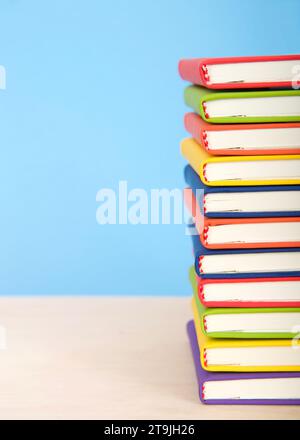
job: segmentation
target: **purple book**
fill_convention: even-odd
[[[274,373],[219,373],[206,371],[201,367],[199,347],[195,329],[194,321],[189,321],[187,325],[188,334],[192,350],[199,388],[199,394],[201,402],[207,404],[214,404],[265,405],[300,405],[300,372],[282,373],[278,372]],[[268,396],[273,395],[285,396],[286,398],[276,397],[263,398],[264,391]],[[256,392],[262,394],[259,398],[253,396]],[[228,394],[234,396],[229,398],[224,396]],[[245,392],[250,397],[244,398]],[[270,381],[264,379],[275,379]],[[259,385],[259,380],[263,381]],[[292,395],[292,397],[286,397],[288,395]],[[232,381],[240,381],[235,383]]]

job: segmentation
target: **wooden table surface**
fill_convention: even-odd
[[[215,419],[261,419],[300,419],[300,407],[218,406],[207,406],[199,403],[194,368],[185,329],[186,321],[191,318],[190,300],[186,298],[143,298],[73,297],[15,298],[0,298],[0,326],[6,328],[7,349],[0,351],[0,419],[7,419]]]

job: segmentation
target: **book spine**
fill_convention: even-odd
[[[207,368],[208,364],[207,359],[207,350],[205,347],[203,350],[203,363],[206,368]]]
[[[202,264],[204,257],[205,256],[199,256],[198,259],[198,269],[200,274],[203,274],[203,262]]]
[[[207,109],[207,105],[206,101],[203,101],[202,103],[202,107],[206,120],[209,120],[210,118],[210,116]]]
[[[202,65],[201,63],[201,67],[202,73],[206,83],[209,83],[210,82],[210,78],[208,69],[207,65],[203,63]]]
[[[206,77],[208,77],[207,67],[205,67],[203,71],[201,60],[193,59],[184,59],[186,60],[181,60],[178,67],[179,73],[182,79],[191,82],[191,83],[205,86],[206,84]]]
[[[204,401],[205,401],[205,384],[203,383],[201,387],[201,400]]]

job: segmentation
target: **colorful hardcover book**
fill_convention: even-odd
[[[204,121],[200,116],[195,113],[187,113],[184,118],[184,124],[186,129],[190,134],[209,154],[218,155],[247,155],[300,154],[300,123],[254,124],[210,124]]]
[[[193,109],[205,121],[212,123],[222,124],[233,123],[255,123],[300,122],[300,90],[275,90],[253,91],[213,91],[197,86],[190,86],[185,89],[184,98],[186,105]]]
[[[192,352],[197,378],[199,389],[199,396],[202,403],[207,404],[214,404],[263,405],[300,405],[300,373],[295,372],[283,373],[233,373],[209,372],[202,368],[200,360],[200,351],[194,321],[189,321],[187,325],[187,330]]]
[[[206,185],[211,186],[240,186],[285,185],[300,185],[300,155],[278,155],[256,156],[212,156],[192,138],[182,140],[181,149],[182,154],[200,177],[201,181]]]
[[[198,175],[190,165],[187,165],[184,170],[184,177],[187,184],[192,190],[197,200],[201,213],[209,218],[233,218],[274,217],[292,217],[300,216],[300,185],[266,186],[214,187],[204,185]]]
[[[257,278],[233,279],[203,279],[197,276],[194,267],[191,267],[189,271],[189,278],[194,290],[203,306],[212,308],[216,307],[257,308],[265,307],[270,308],[279,307],[300,307],[300,277]]]
[[[265,339],[291,339],[297,336],[299,332],[300,312],[300,308],[211,308],[205,308],[201,303],[198,294],[198,290],[193,286],[195,303],[198,313],[202,332],[207,336],[214,338]]]
[[[209,249],[220,249],[261,248],[300,247],[300,217],[284,217],[266,218],[262,217],[256,218],[243,218],[235,219],[231,218],[217,219],[208,218],[203,215],[191,188],[187,188],[184,192],[184,197],[185,203],[192,216],[200,237],[203,246]]]
[[[204,334],[202,330],[197,306],[193,297],[192,303],[195,327],[200,348],[200,356],[202,368],[208,371],[237,372],[269,372],[300,371],[300,345],[298,337],[292,340],[286,339],[235,339],[211,338]]]
[[[212,58],[206,58],[184,59],[179,62],[179,71],[181,78],[192,83],[213,89],[230,89],[253,88],[284,87],[292,87],[294,84],[294,80],[300,60],[300,55],[296,54],[297,55],[240,57]]]
[[[189,232],[192,238],[195,258],[195,268],[197,275],[202,279],[247,278],[300,277],[300,248],[258,249],[217,250],[206,249],[201,243],[200,238],[193,227],[189,227]]]

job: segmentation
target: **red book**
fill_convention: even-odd
[[[295,55],[240,57],[214,58],[206,58],[184,59],[179,62],[179,72],[182,79],[211,89],[231,89],[254,88],[282,87],[299,88],[299,70],[300,54]]]

